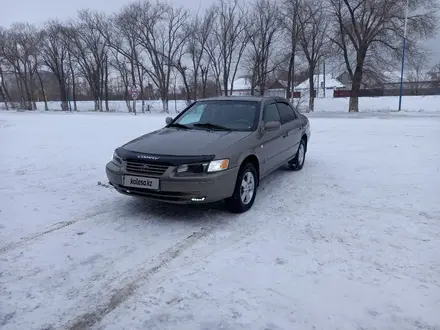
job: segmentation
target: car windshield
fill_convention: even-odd
[[[197,102],[184,112],[173,124],[174,126],[181,125],[196,129],[213,130],[250,131],[255,130],[258,121],[259,111],[259,102],[255,101],[229,100],[208,100]]]

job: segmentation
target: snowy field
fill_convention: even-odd
[[[278,170],[262,182],[254,208],[242,215],[230,215],[220,204],[209,207],[172,206],[121,195],[97,182],[106,182],[104,167],[115,148],[130,139],[164,125],[164,115],[134,116],[125,114],[0,112],[0,326],[1,330],[62,329],[120,329],[227,330],[246,329],[345,330],[366,329],[391,330],[440,329],[440,116],[358,115],[320,116],[316,114],[311,117],[312,137],[304,169],[300,172]]]
[[[440,112],[440,96],[404,96],[402,99],[402,112]],[[362,112],[383,112],[396,111],[398,108],[398,97],[389,96],[391,97],[365,97],[359,98],[359,110]],[[315,112],[348,112],[348,98],[317,98],[315,101]],[[169,105],[170,113],[175,113],[185,108],[187,102],[180,100],[170,100]],[[127,108],[124,101],[110,101],[109,106],[111,112],[127,112]],[[151,113],[160,113],[162,109],[162,102],[159,100],[145,101],[150,107]],[[90,101],[77,102],[78,111],[94,111],[94,104]],[[60,102],[48,102],[49,110],[61,110]],[[309,99],[303,98],[298,102],[301,109],[306,108]],[[38,102],[37,105],[38,110],[44,111],[44,102]],[[141,103],[139,100],[137,104],[137,109],[140,114],[141,111]],[[0,104],[0,109],[2,109],[3,104]]]

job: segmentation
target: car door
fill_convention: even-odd
[[[261,139],[260,152],[260,159],[262,159],[262,176],[273,170],[282,162],[283,143],[284,143],[281,132],[280,130],[276,130],[272,131],[265,131]],[[270,121],[277,121],[281,122],[280,116],[275,100],[271,100],[266,102],[263,109],[262,122],[263,125]]]
[[[281,119],[282,124],[283,138],[284,142],[283,145],[283,157],[285,161],[293,158],[297,151],[301,137],[301,130],[302,124],[301,120],[297,116],[293,108],[290,104],[284,101],[278,101],[277,105]]]

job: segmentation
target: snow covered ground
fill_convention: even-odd
[[[440,96],[404,96],[402,99],[402,112],[440,112]],[[399,97],[389,96],[391,97],[365,97],[359,98],[359,110],[362,112],[381,112],[397,111]],[[315,101],[315,112],[348,112],[348,98],[317,98]],[[127,112],[127,108],[124,101],[109,101],[109,107],[111,112]],[[172,100],[169,103],[169,109],[171,113],[184,109],[186,105],[186,101],[178,100],[176,101]],[[162,102],[159,100],[146,101],[150,106],[151,113],[160,113],[162,109]],[[79,111],[94,111],[94,104],[90,101],[83,101],[77,103]],[[61,110],[60,102],[49,102],[48,106],[50,110]],[[299,102],[300,107],[305,109],[308,103],[308,98],[301,98]],[[38,102],[37,105],[38,110],[44,111],[44,102]],[[141,112],[140,100],[136,108]],[[4,106],[0,103],[0,109]]]
[[[172,206],[121,195],[97,182],[105,182],[104,167],[115,147],[132,138],[163,125],[164,117],[159,115],[133,116],[125,114],[0,112],[0,326],[1,330],[30,329],[174,329],[179,330],[214,329],[305,329],[367,329],[392,330],[440,329],[440,116],[368,115],[311,116],[312,136],[305,166],[301,173],[280,169],[262,182],[253,210],[241,215],[228,214],[220,204],[209,207]]]
[[[124,101],[109,101],[109,112],[128,112],[126,102]],[[160,113],[163,109],[162,100],[146,100],[146,111],[149,104],[151,113]],[[169,110],[171,113],[182,110],[186,107],[186,101],[182,100],[172,100],[168,102]],[[78,101],[77,104],[78,111],[85,112],[95,112],[94,107],[94,101]],[[58,101],[49,101],[48,106],[49,110],[61,110],[61,103]],[[44,102],[37,102],[37,109],[41,111],[45,110]],[[136,106],[138,114],[142,112],[141,102],[139,99]],[[71,102],[72,110],[74,106],[72,101]]]

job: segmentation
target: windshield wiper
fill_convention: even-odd
[[[187,129],[191,128],[183,124],[177,123],[173,123],[166,126],[169,127],[173,127]]]
[[[227,127],[215,124],[209,123],[196,123],[192,125],[196,127],[201,127],[210,129],[214,129],[225,130],[229,131],[232,129],[227,128]]]

